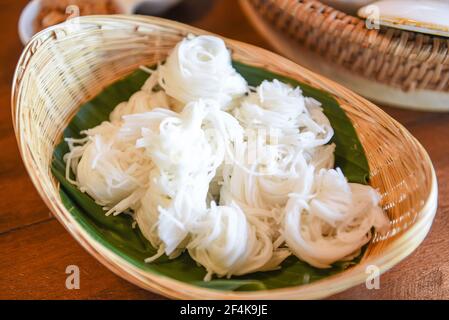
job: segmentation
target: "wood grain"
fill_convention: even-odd
[[[0,298],[9,298],[16,297],[25,298],[68,299],[103,299],[116,298],[125,299],[156,298],[160,297],[140,289],[116,276],[94,259],[89,256],[71,237],[56,220],[52,219],[51,221],[44,221],[30,226],[5,233],[0,236],[0,251],[11,254],[14,259],[1,259],[0,264],[1,275],[3,279],[1,285]],[[77,265],[80,269],[80,290],[67,290],[65,286],[66,276],[66,267],[70,265]],[[3,278],[5,274],[11,275]]]
[[[0,18],[2,22],[2,44],[0,51],[0,164],[0,299],[160,299],[161,297],[141,289],[121,279],[105,268],[82,249],[49,213],[30,181],[20,159],[11,122],[10,107],[10,95],[13,72],[22,48],[17,33],[17,23],[20,12],[28,1],[22,0],[2,0],[0,6]],[[387,112],[406,126],[427,149],[435,165],[439,182],[439,209],[430,234],[421,246],[408,258],[381,277],[381,289],[368,291],[363,284],[331,298],[336,299],[449,299],[449,240],[447,229],[449,222],[449,155],[449,114],[438,114],[395,109],[384,107]],[[228,37],[272,49],[251,27],[234,0],[218,0],[208,15],[193,23],[194,25]],[[80,290],[66,290],[65,285],[66,275],[65,270],[68,265],[78,265],[81,272]]]
[[[0,62],[2,66],[0,70],[0,181],[0,234],[38,222],[49,219],[49,211],[40,198],[30,181],[22,163],[18,150],[12,125],[10,110],[10,99],[12,78],[15,66],[22,50],[22,46],[17,34],[17,25],[20,12],[28,1],[22,0],[1,0],[0,5],[0,21],[2,21],[2,47],[0,51]],[[2,285],[3,274],[0,270],[0,289]]]

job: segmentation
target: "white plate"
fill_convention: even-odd
[[[377,1],[360,9],[357,14],[363,18],[378,19],[379,24],[389,27],[410,31],[442,36],[449,37],[449,1],[445,0],[384,0]]]
[[[358,9],[372,2],[374,2],[374,0],[321,0],[321,2],[332,7],[349,14],[356,14]]]
[[[19,22],[19,35],[21,42],[25,45],[30,41],[35,32],[34,28],[33,23],[38,14],[40,6],[39,0],[31,0],[23,10],[20,17]]]

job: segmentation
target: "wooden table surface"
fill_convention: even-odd
[[[22,49],[17,33],[17,21],[20,13],[27,0],[0,0],[0,20],[2,24],[0,57],[0,299],[162,299],[157,295],[143,290],[116,276],[93,258],[75,241],[51,215],[35,190],[25,170],[19,155],[11,122],[10,105],[11,84],[14,70]],[[437,215],[430,233],[421,246],[410,256],[380,278],[380,290],[367,290],[363,284],[332,297],[339,299],[449,299],[449,156],[449,113],[441,114],[407,111],[390,108],[383,109],[407,127],[428,151],[436,169],[439,183],[439,206]],[[215,33],[271,49],[249,24],[234,0],[218,0],[208,15],[191,24]],[[65,288],[66,275],[65,270],[68,265],[77,265],[80,269],[80,290],[69,290]]]

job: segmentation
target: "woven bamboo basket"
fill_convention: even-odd
[[[104,247],[82,228],[62,203],[59,192],[59,186],[50,169],[53,151],[69,121],[82,103],[91,99],[105,87],[144,64],[150,65],[163,59],[180,39],[188,33],[203,34],[207,32],[178,23],[157,18],[133,16],[93,16],[80,18],[78,25],[64,24],[52,27],[38,34],[26,47],[18,64],[13,84],[12,111],[14,126],[20,151],[27,170],[40,195],[58,220],[85,249],[108,268],[120,276],[141,287],[172,298],[195,299],[299,299],[322,298],[366,281],[365,269],[369,265],[377,265],[382,273],[406,257],[423,241],[431,226],[437,207],[437,182],[432,164],[425,150],[406,129],[374,105],[343,87],[311,72],[282,57],[262,49],[236,41],[224,39],[236,60],[294,78],[326,91],[335,97],[353,122],[366,152],[371,169],[370,183],[381,191],[383,198],[383,205],[391,221],[391,231],[384,237],[376,236],[359,264],[337,275],[307,285],[263,291],[240,292],[212,290],[191,285],[141,270]]]
[[[259,32],[283,55],[314,71],[324,75],[348,87],[371,100],[399,107],[436,111],[449,111],[449,39],[447,38],[389,28],[368,29],[364,20],[351,16],[315,0],[240,0],[241,5],[250,20]]]

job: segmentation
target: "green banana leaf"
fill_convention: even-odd
[[[357,263],[362,255],[349,262],[340,262],[327,269],[317,269],[293,257],[286,259],[279,270],[267,272],[260,272],[228,279],[215,279],[208,282],[202,281],[206,273],[204,268],[198,265],[185,253],[173,260],[163,257],[150,264],[144,263],[144,259],[153,255],[157,252],[144,237],[138,228],[132,228],[132,218],[127,215],[112,216],[106,217],[102,208],[87,195],[81,192],[66,180],[63,156],[68,150],[67,144],[62,140],[55,149],[52,165],[52,172],[60,183],[60,194],[63,203],[79,224],[97,241],[107,248],[142,270],[198,286],[219,290],[249,291],[288,287],[309,283],[340,272]],[[266,79],[275,79],[300,86],[305,96],[313,97],[320,102],[335,131],[333,141],[336,145],[336,166],[340,167],[349,181],[366,184],[369,176],[369,167],[364,151],[351,122],[334,98],[327,93],[291,79],[257,68],[234,61],[234,66],[252,86],[256,86]],[[128,100],[133,93],[138,91],[148,77],[148,73],[138,70],[121,80],[110,85],[93,99],[83,105],[64,131],[64,137],[80,137],[80,131],[93,127],[108,119],[110,113],[118,103]]]

